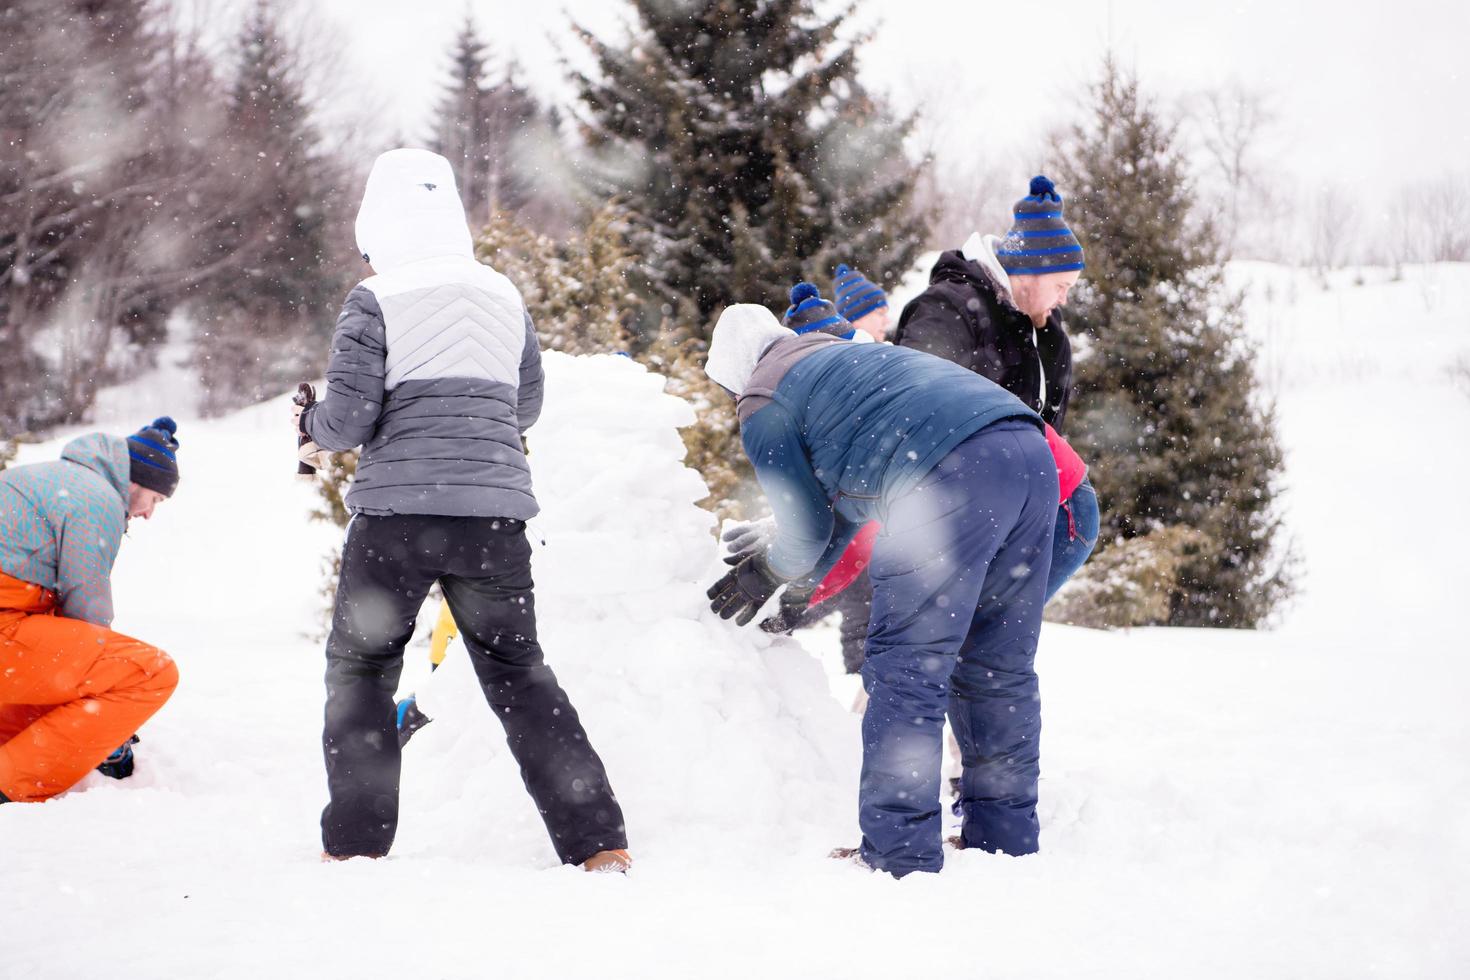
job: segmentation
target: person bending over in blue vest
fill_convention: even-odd
[[[727,308],[715,328],[705,373],[736,398],[742,441],[773,512],[776,530],[768,548],[750,555],[708,590],[714,612],[745,626],[786,582],[802,587],[821,580],[861,526],[875,519],[883,524],[869,567],[874,596],[862,678],[870,699],[862,722],[864,753],[859,796],[860,849],[833,852],[898,876],[942,868],[940,781],[943,724],[947,711],[962,751],[961,846],[1019,855],[1037,851],[1040,705],[1034,664],[1050,561],[1058,487],[1057,471],[1037,414],[993,382],[930,354],[878,344],[852,344],[819,332],[795,337],[763,307],[743,304]]]

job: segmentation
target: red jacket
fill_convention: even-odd
[[[1087,476],[1087,467],[1081,458],[1063,438],[1050,425],[1045,424],[1045,435],[1058,469],[1059,485],[1059,505],[1069,499]]]

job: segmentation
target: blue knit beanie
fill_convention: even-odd
[[[844,264],[839,264],[834,271],[834,290],[836,307],[840,315],[849,321],[854,322],[874,311],[888,305],[885,292],[860,273]]]
[[[1014,207],[1014,224],[995,252],[1007,275],[1035,275],[1084,269],[1083,249],[1063,218],[1063,200],[1048,177],[1037,175],[1030,183],[1030,194],[1017,202]]]
[[[856,329],[839,314],[831,302],[821,298],[818,287],[809,282],[798,282],[790,292],[791,305],[782,317],[782,323],[800,336],[819,330],[847,340],[852,340]]]
[[[179,483],[179,473],[175,454],[180,444],[175,437],[177,425],[172,418],[165,416],[157,419],[126,439],[130,460],[130,481],[170,498]]]

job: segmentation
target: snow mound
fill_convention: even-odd
[[[1457,977],[1465,975],[1470,792],[1463,613],[1470,525],[1429,496],[1470,480],[1470,399],[1451,365],[1470,363],[1470,265],[1312,275],[1276,266],[1232,265],[1287,450],[1288,527],[1304,558],[1303,595],[1277,631],[1140,630],[1112,635],[1046,625],[1039,659],[1044,705],[1041,853],[1019,860],[968,851],[950,855],[943,874],[894,880],[821,857],[830,845],[856,841],[857,720],[826,694],[820,667],[792,643],[715,620],[702,591],[722,569],[676,429],[691,416],[656,377],[624,359],[547,357],[547,415],[531,434],[533,476],[545,510],[532,526],[543,645],[606,763],[628,819],[637,864],[627,879],[560,869],[459,647],[431,677],[425,651],[432,604],[409,654],[402,690],[419,690],[438,718],[407,747],[400,840],[389,860],[320,864],[322,657],[319,587],[322,555],[342,542],[338,528],[307,522],[312,490],[298,482],[285,397],[215,421],[191,420],[163,375],[118,394],[108,431],[126,432],[162,413],[180,418],[182,484],[177,497],[130,531],[114,574],[120,630],[164,646],[182,666],[179,693],[144,730],[136,777],[119,783],[95,775],[51,804],[0,806],[0,977],[216,977],[886,977],[914,972],[916,954],[941,967],[999,977]],[[797,634],[827,664],[836,657],[834,629]],[[56,458],[62,438],[21,448],[21,462]]]
[[[713,840],[722,846],[819,853],[850,838],[858,761],[857,719],[831,698],[821,665],[796,643],[723,622],[710,612],[703,591],[722,572],[710,514],[695,505],[707,492],[701,477],[682,463],[685,449],[676,429],[695,420],[687,403],[663,392],[663,378],[618,355],[577,358],[549,353],[545,413],[530,435],[532,467],[543,515],[532,523],[539,629],[548,660],[569,692],[626,812],[631,845],[641,855],[695,856]],[[436,721],[418,734],[405,752],[404,817],[398,854],[421,849],[473,855],[492,851],[496,861],[556,863],[539,820],[522,788],[499,725],[483,701],[461,642],[457,639],[439,671],[415,679],[421,706]],[[459,787],[448,799],[443,786]]]

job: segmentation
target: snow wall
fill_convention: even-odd
[[[685,466],[678,428],[695,421],[689,404],[663,391],[664,379],[623,356],[574,357],[548,352],[545,413],[529,435],[533,475],[542,513],[531,524],[540,637],[547,657],[580,714],[624,808],[632,848],[648,856],[718,847],[786,848],[816,854],[855,837],[855,797],[860,748],[857,719],[833,698],[822,665],[794,641],[726,623],[710,612],[703,590],[728,568],[719,561],[712,514],[695,505],[708,492],[697,472]],[[403,690],[414,689],[434,723],[419,732],[405,750],[400,844],[411,849],[421,833],[471,858],[482,853],[512,863],[531,852],[550,864],[555,860],[496,721],[480,694],[462,641],[455,640],[441,669],[428,675],[423,648],[410,650]]]

